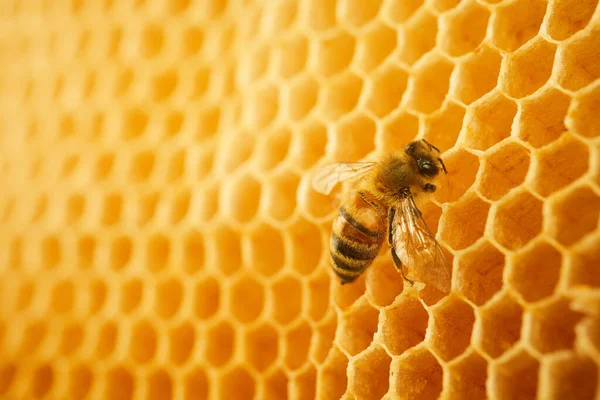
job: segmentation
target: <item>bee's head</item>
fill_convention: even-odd
[[[439,173],[441,168],[446,174],[447,171],[443,162],[439,155],[439,150],[424,139],[418,141],[414,141],[408,144],[405,149],[405,152],[416,161],[417,167],[422,175],[430,179],[436,177]]]

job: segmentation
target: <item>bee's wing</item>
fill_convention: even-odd
[[[393,221],[393,246],[402,263],[408,267],[411,275],[415,280],[429,284],[444,292],[450,292],[451,276],[451,266],[438,243],[423,219],[421,213],[416,206],[412,197],[408,197],[400,202]]]
[[[347,179],[356,178],[363,175],[371,169],[376,164],[373,162],[355,162],[351,163],[337,163],[326,165],[319,169],[312,180],[312,185],[315,191],[326,195],[330,194],[336,184]]]

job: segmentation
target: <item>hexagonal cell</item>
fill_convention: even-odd
[[[517,0],[501,3],[494,11],[491,22],[491,38],[493,45],[507,52],[513,52],[538,34],[541,25],[546,11],[546,0]]]
[[[363,82],[361,78],[348,72],[345,72],[331,80],[322,88],[323,98],[321,105],[322,112],[324,117],[330,120],[337,120],[342,116],[351,112],[357,106],[363,87]]]
[[[444,299],[435,305],[431,311],[431,318],[428,331],[429,331],[428,338],[432,350],[439,355],[441,359],[448,361],[462,354],[469,345],[475,319],[473,310],[470,305],[463,301],[458,296],[452,296]]]
[[[292,370],[296,370],[304,365],[308,358],[312,334],[312,329],[310,325],[306,323],[302,323],[285,333],[284,358],[283,362],[286,367]]]
[[[209,380],[205,371],[202,368],[198,367],[187,374],[184,379],[183,389],[184,395],[185,400],[205,400],[209,398],[210,389],[210,385]]]
[[[78,350],[82,343],[84,339],[84,331],[83,326],[77,323],[72,323],[65,326],[61,337],[60,346],[59,350],[61,354],[68,357],[73,355]]]
[[[356,46],[354,37],[348,32],[340,30],[322,39],[316,43],[317,54],[315,58],[316,60],[316,71],[324,77],[329,77],[340,72],[347,70],[354,56],[355,46]]]
[[[487,399],[486,387],[487,371],[487,361],[475,351],[469,351],[459,358],[455,359],[452,363],[448,365],[448,383],[446,388],[450,398],[463,399]]]
[[[273,311],[273,315],[276,321],[284,325],[289,323],[295,319],[301,312],[303,301],[301,282],[297,278],[288,275],[280,278],[272,284]]]
[[[282,222],[288,220],[294,213],[296,206],[296,195],[297,189],[300,179],[298,175],[284,171],[271,176],[265,186],[265,200],[263,204],[265,214],[272,218],[273,220]]]
[[[317,398],[328,399],[340,399],[345,392],[348,383],[347,372],[348,360],[344,354],[335,347],[333,347],[322,366],[318,369],[317,382]]]
[[[317,383],[316,372],[315,367],[309,366],[302,372],[291,377],[291,392],[290,398],[301,400],[311,400],[316,398],[316,391]]]
[[[308,304],[304,303],[305,311],[307,314],[308,318],[315,322],[320,321],[325,315],[330,308],[330,304],[329,300],[330,296],[330,278],[326,272],[322,271],[321,273],[314,276],[307,282],[308,296]]]
[[[255,217],[260,203],[261,195],[261,183],[251,176],[247,174],[243,174],[226,182],[225,194],[222,198],[226,201],[224,205],[226,212],[234,218],[237,222],[244,223],[250,221]]]
[[[390,369],[390,392],[395,395],[404,399],[416,400],[417,399],[437,399],[442,391],[443,374],[443,370],[435,357],[425,347],[421,347],[410,350],[400,357],[393,360]]]
[[[237,398],[241,400],[250,400],[254,398],[256,387],[255,389],[256,384],[251,374],[242,366],[237,366],[219,378],[219,391],[222,396],[227,397],[227,394],[235,393]]]
[[[499,357],[519,341],[521,328],[523,311],[520,305],[508,293],[502,293],[478,310],[478,316],[474,332],[474,342],[485,353],[494,358]]]
[[[439,22],[439,27],[438,42],[441,50],[453,57],[460,56],[473,51],[482,41],[486,34],[487,25],[490,14],[489,10],[476,2],[471,0],[463,2],[456,8],[441,15]]]
[[[566,270],[567,278],[567,284],[570,286],[576,286],[581,285],[585,286],[600,287],[600,274],[598,274],[597,266],[600,265],[600,253],[599,238],[581,244],[568,254],[570,261]]]
[[[494,217],[494,222],[492,226],[492,233],[495,239],[503,246],[511,250],[515,250],[524,246],[541,232],[543,220],[543,204],[540,200],[524,189],[514,191],[495,204],[497,208]]]
[[[382,70],[374,73],[372,87],[369,98],[366,105],[369,110],[379,117],[384,117],[396,109],[401,100],[406,88],[408,76],[407,72],[400,68],[392,65],[386,65]]]
[[[104,394],[104,398],[125,399],[132,399],[135,391],[135,380],[131,373],[125,367],[116,365],[107,372],[106,383]]]
[[[251,365],[259,371],[264,371],[277,359],[278,353],[278,334],[276,330],[269,325],[263,324],[246,333],[245,339],[245,359],[249,361]]]
[[[479,156],[461,148],[444,154],[443,158],[448,174],[442,176],[440,179],[444,184],[439,185],[434,197],[439,203],[453,202],[459,199],[474,183],[479,167]]]
[[[173,383],[171,377],[165,370],[160,369],[152,372],[148,377],[148,399],[151,400],[168,399],[172,398],[173,392]]]
[[[110,252],[110,263],[113,269],[120,271],[128,264],[132,257],[133,247],[132,241],[130,237],[124,236],[119,236],[112,240]]]
[[[91,282],[88,290],[89,298],[88,302],[89,306],[89,311],[92,315],[101,311],[104,306],[106,301],[107,291],[106,283],[102,280],[98,279]]]
[[[456,202],[449,205],[440,219],[438,233],[447,244],[454,250],[460,250],[469,246],[482,237],[483,237],[490,205],[479,197],[474,192],[469,192]]]
[[[246,99],[245,104],[251,105],[244,108],[244,119],[252,129],[263,129],[269,126],[276,118],[279,110],[279,92],[278,88],[272,85],[265,85],[264,87],[258,88],[250,93]]]
[[[467,110],[464,121],[465,131],[465,144],[470,147],[479,150],[485,150],[497,143],[510,136],[512,123],[517,111],[517,107],[516,103],[506,97],[498,91],[494,90],[481,98],[471,105]]]
[[[325,153],[325,149],[327,142],[327,128],[319,122],[312,121],[308,121],[304,126],[298,128],[300,135],[294,137],[294,141],[290,147],[290,161],[292,165],[302,170],[308,169],[320,160]]]
[[[242,265],[241,244],[240,233],[225,226],[218,226],[213,230],[208,230],[205,237],[213,242],[205,247],[212,249],[211,253],[214,258],[214,265],[218,266],[219,271],[220,271],[227,275],[230,275],[237,271]]]
[[[520,349],[512,353],[501,361],[495,364],[490,364],[489,379],[497,384],[489,386],[490,393],[494,398],[503,399],[513,399],[517,398],[527,400],[535,400],[538,386],[538,380],[539,362],[524,350]]]
[[[261,224],[248,233],[248,253],[246,263],[252,266],[255,271],[265,276],[271,276],[279,271],[283,266],[285,262],[285,252],[283,238],[280,231],[275,229],[269,225],[265,224]],[[265,254],[270,254],[266,258]]]
[[[214,136],[219,130],[219,126],[221,119],[221,111],[218,107],[212,106],[204,106],[202,109],[198,110],[199,128],[196,132],[196,138],[200,140],[205,140],[210,138]],[[232,147],[231,150],[235,150]],[[174,161],[178,161],[175,158]]]
[[[203,268],[205,259],[205,243],[203,235],[199,231],[192,230],[192,231],[184,233],[182,246],[183,248],[183,262],[185,271],[190,274],[194,274]]]
[[[588,24],[598,4],[598,0],[583,1],[585,2],[570,0],[550,0],[548,10],[548,17],[545,25],[546,31],[551,38],[558,41],[565,40],[577,32],[585,28]]]
[[[153,359],[156,351],[158,338],[155,327],[147,320],[142,320],[133,325],[129,346],[129,351],[131,356],[136,362],[143,363],[148,363]]]
[[[566,130],[564,122],[570,102],[570,98],[568,96],[554,88],[549,88],[521,102],[521,109],[517,117],[517,136],[534,146],[539,148],[552,142],[559,138]]]
[[[312,77],[310,76],[305,76],[297,78],[293,81],[289,89],[289,93],[287,99],[287,116],[294,121],[298,121],[304,118],[316,107],[319,95],[320,84]]]
[[[385,24],[379,22],[370,26],[366,32],[358,37],[359,42],[357,52],[356,65],[363,72],[368,73],[385,61],[395,49],[397,44],[397,34],[396,30]]]
[[[600,82],[599,82],[577,93],[573,99],[566,118],[565,123],[568,128],[579,135],[588,138],[594,138],[600,136],[600,126],[594,122],[600,112]]]
[[[505,262],[505,256],[495,246],[486,240],[482,240],[460,256],[456,271],[455,284],[457,291],[476,304],[481,305],[488,301],[495,293],[501,289],[503,283],[502,278]]]
[[[169,355],[170,361],[177,365],[182,365],[188,360],[193,350],[195,343],[195,339],[196,333],[193,324],[189,322],[184,322],[178,326],[171,328],[169,332]]]
[[[409,294],[401,296],[395,304],[382,310],[381,315],[381,322],[380,339],[383,346],[393,355],[400,355],[410,348],[416,346],[424,340],[429,316],[419,299]]]
[[[350,362],[348,374],[354,378],[349,381],[349,390],[353,392],[355,396],[361,399],[380,399],[389,390],[389,376],[391,360],[390,356],[380,347],[374,345],[369,349],[356,357]]]
[[[51,235],[43,239],[41,245],[41,261],[46,268],[50,269],[54,268],[58,266],[62,259],[62,247],[60,241],[60,239],[55,236]]]
[[[370,266],[366,272],[366,277],[365,281],[367,297],[370,303],[377,307],[384,307],[393,303],[397,296],[401,294],[404,288],[404,285],[402,276],[395,267],[390,257],[382,261],[377,260]]]
[[[420,60],[413,68],[406,92],[403,98],[403,102],[408,108],[421,113],[428,114],[440,108],[448,92],[450,77],[454,67],[453,63],[437,54],[431,54]]]
[[[336,26],[337,1],[333,0],[308,0],[306,6],[306,14],[308,26],[315,31],[323,31]]]
[[[425,8],[421,8],[410,20],[399,28],[399,40],[398,44],[399,50],[399,61],[411,65],[418,61],[423,56],[435,47],[438,28],[437,21],[437,16]],[[407,4],[410,2],[399,2],[398,3]]]
[[[535,92],[545,84],[549,79],[551,75],[556,51],[556,45],[548,42],[541,38],[536,38],[515,52],[506,56],[502,64],[499,83],[500,83],[500,88],[510,96],[516,98],[521,98],[529,95]]]
[[[330,144],[332,147],[332,157],[336,160],[358,160],[363,158],[374,150],[374,138],[377,127],[375,121],[368,116],[361,113],[347,118],[339,122],[331,137]]]
[[[314,328],[309,355],[309,360],[314,364],[318,365],[324,363],[329,353],[334,345],[335,335],[336,337],[337,322],[336,313],[331,313]]]
[[[552,144],[537,152],[535,173],[536,173],[532,179],[532,185],[535,191],[544,196],[548,196],[554,192],[568,185],[583,175],[588,169],[589,150],[587,146],[570,134],[565,134]]]
[[[353,307],[345,312],[339,322],[338,331],[336,343],[351,355],[356,355],[368,347],[373,342],[373,336],[377,330],[378,318],[379,312],[368,304],[367,300],[363,298],[353,305]]]
[[[404,22],[410,18],[423,4],[425,0],[416,0],[400,1],[396,0],[387,2],[383,5],[382,17],[387,17],[392,21],[400,24]]]
[[[554,238],[564,245],[569,246],[577,242],[587,234],[595,230],[600,212],[600,197],[588,186],[583,185],[574,188],[567,193],[558,198],[554,203],[551,203],[551,212],[548,219],[547,232]]]
[[[591,359],[569,352],[565,352],[555,357],[543,360],[540,372],[540,398],[549,399],[562,399],[569,398],[585,400],[592,400],[597,398],[596,396],[598,380],[598,367]]]
[[[89,368],[83,365],[79,365],[72,368],[68,373],[71,379],[69,386],[69,398],[78,399],[82,399],[86,398],[89,394],[92,387],[94,378],[93,373],[89,369]],[[0,393],[2,392],[0,388]]]
[[[146,245],[146,258],[145,263],[148,270],[154,273],[158,272],[164,269],[168,263],[171,253],[171,244],[169,238],[162,234],[154,234],[150,236]]]
[[[183,294],[183,288],[178,278],[171,278],[165,281],[157,283],[156,289],[155,306],[155,313],[162,318],[171,318],[178,312],[181,305]]]
[[[347,22],[354,27],[360,27],[375,19],[381,6],[382,0],[376,0],[368,2],[364,2],[359,0],[345,0],[341,2],[339,11],[340,15],[339,17],[341,21]]]
[[[284,372],[280,369],[273,372],[268,376],[266,377],[265,382],[264,390],[262,398],[266,400],[271,400],[288,399],[288,378]]]
[[[145,110],[137,108],[132,108],[128,110],[124,110],[124,114],[122,120],[122,130],[121,134],[124,140],[131,140],[142,136],[145,132],[148,125],[149,118],[148,114]]]
[[[451,80],[450,89],[450,96],[454,97],[459,101],[465,104],[470,104],[495,88],[497,84],[502,57],[498,51],[488,46],[482,46],[458,61]]]
[[[206,333],[206,338],[205,355],[208,362],[215,367],[220,367],[227,363],[232,357],[235,347],[235,341],[236,337],[234,329],[229,322],[224,321],[220,321],[208,329]]]
[[[292,151],[294,146],[290,146],[291,137],[292,135],[289,129],[285,128],[276,128],[263,133],[258,137],[254,154],[253,160],[264,172],[275,168],[285,160],[291,147]],[[300,85],[300,86],[304,86],[304,82]]]
[[[17,354],[23,355],[31,353],[28,352],[34,352],[43,346],[46,336],[48,329],[45,322],[41,321],[32,321],[25,327],[23,331],[22,336]]]
[[[170,224],[176,225],[182,223],[188,216],[190,210],[190,206],[193,201],[192,196],[191,190],[188,188],[182,188],[174,193],[171,201],[170,220]]]
[[[282,40],[277,43],[274,56],[274,68],[277,74],[282,78],[287,79],[303,71],[305,68],[308,57],[309,45],[308,39],[303,35],[297,34],[290,37],[282,38]]]
[[[448,150],[454,146],[461,130],[465,113],[465,107],[450,101],[445,101],[441,109],[423,118],[423,137],[431,143],[438,147],[442,153]]]
[[[416,138],[419,131],[419,121],[418,117],[405,111],[398,111],[397,106],[392,115],[388,116],[384,121],[383,128],[377,130],[375,138],[376,149],[401,149],[409,142]]]
[[[177,72],[173,70],[167,70],[159,73],[151,79],[151,91],[153,100],[157,102],[161,102],[167,100],[176,92],[179,82],[179,78]]]
[[[495,147],[485,154],[483,158],[483,170],[479,184],[479,191],[485,198],[496,201],[500,199],[513,188],[520,185],[524,181],[529,169],[530,159],[530,152],[527,148],[516,142],[508,141],[499,146]]]
[[[566,298],[558,298],[549,303],[541,304],[534,308],[529,309],[526,315],[528,326],[527,335],[527,339],[531,345],[543,353],[548,353],[557,351],[563,349],[572,349],[575,339],[575,326],[582,318],[583,314],[573,311],[570,305],[570,300]]]
[[[136,309],[142,301],[143,293],[143,284],[140,280],[136,279],[125,281],[122,285],[121,294],[120,309],[122,313],[126,314],[130,313]]]
[[[74,303],[76,303],[75,293],[75,289],[73,283],[69,281],[64,280],[59,282],[53,287],[52,291],[51,302],[51,306],[54,311],[58,313],[65,313],[71,310]]]
[[[262,284],[252,277],[248,275],[245,275],[235,282],[231,288],[230,294],[231,298],[230,303],[231,311],[236,319],[243,323],[247,323],[256,319],[262,311],[264,304],[264,296]]]
[[[318,226],[301,218],[297,218],[294,222],[286,226],[286,249],[290,249],[289,253],[289,261],[294,269],[303,275],[309,275],[318,265],[322,255],[323,245],[321,232]]]
[[[582,32],[576,38],[560,44],[557,55],[557,65],[562,66],[556,70],[557,81],[561,87],[569,90],[576,91],[597,80],[600,76],[600,67],[599,63],[594,62],[600,55],[600,28],[595,24],[592,29]]]
[[[561,253],[552,245],[544,241],[540,241],[528,247],[513,255],[511,259],[508,277],[508,283],[513,286],[525,301],[530,302],[536,302],[552,295],[559,281],[562,259]]]
[[[150,23],[143,27],[141,34],[140,41],[140,51],[141,55],[145,58],[154,58],[159,54],[163,47],[164,41],[164,33],[160,26],[154,23]]]

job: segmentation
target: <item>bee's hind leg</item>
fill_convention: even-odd
[[[404,272],[402,263],[396,253],[393,241],[393,222],[396,211],[395,207],[391,207],[388,216],[388,241],[395,266],[400,272],[404,280],[410,283],[411,287],[415,283],[407,277]]]

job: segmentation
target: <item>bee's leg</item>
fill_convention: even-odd
[[[384,211],[381,208],[381,207],[369,199],[368,198],[364,193],[365,192],[359,191],[358,194],[365,203],[369,204],[372,208],[376,210],[380,215],[384,217],[385,215]]]
[[[426,192],[432,193],[436,191],[436,189],[437,189],[435,185],[428,183],[424,185],[422,189]]]
[[[391,207],[388,215],[388,241],[395,266],[400,272],[404,280],[410,283],[411,286],[413,286],[415,282],[407,278],[404,272],[401,260],[399,258],[396,253],[393,241],[393,224],[394,218],[396,211],[395,207]]]

